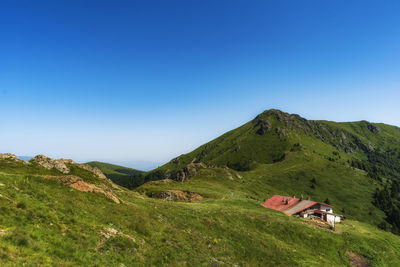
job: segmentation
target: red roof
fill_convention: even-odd
[[[274,195],[263,204],[264,208],[265,207],[279,211],[283,211],[287,209],[300,201],[300,199],[296,198],[287,197],[278,195]]]
[[[311,207],[314,205],[319,204],[326,206],[332,207],[332,206],[322,203],[306,200],[277,195],[274,195],[263,204],[263,206],[272,209],[291,215],[298,214],[298,213]]]

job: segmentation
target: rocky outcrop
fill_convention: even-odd
[[[204,163],[196,163],[192,162],[185,167],[176,173],[176,180],[182,182],[183,182],[196,175],[199,168],[204,168],[206,167]]]
[[[277,127],[276,129],[275,127],[275,132],[277,133],[280,138],[288,136],[288,133],[286,129],[284,128]]]
[[[365,151],[363,152],[373,151],[373,147],[365,143],[356,135],[344,129],[339,128],[322,121],[307,120],[296,114],[291,114],[272,109],[265,111],[256,117],[253,121],[255,127],[259,127],[256,133],[262,135],[270,130],[270,122],[276,120],[278,124],[275,131],[281,139],[286,137],[293,131],[299,131],[303,132],[308,136],[313,136],[325,143],[333,146],[339,150],[350,154],[359,151]],[[377,126],[366,121],[364,121],[366,127],[371,133],[376,134],[380,132],[380,130]]]
[[[380,131],[380,129],[376,126],[370,123],[367,123],[367,127],[370,132],[374,134],[379,133]]]
[[[31,160],[40,166],[46,169],[52,169],[54,168],[65,174],[69,174],[71,169],[67,166],[70,165],[75,165],[90,172],[91,172],[100,178],[104,179],[108,178],[97,168],[86,164],[79,164],[74,161],[70,159],[54,159],[47,157],[43,155],[37,155]]]
[[[9,153],[0,153],[0,160],[4,160],[16,162],[21,163],[25,165],[26,165],[30,164],[26,161],[19,159],[16,155]]]
[[[268,120],[265,120],[260,117],[257,117],[255,120],[255,127],[258,127],[258,130],[255,132],[260,135],[264,135],[270,130],[272,125],[271,124]]]
[[[67,174],[71,171],[70,170],[66,165],[67,161],[68,163],[71,161],[62,159],[60,160],[52,159],[43,155],[37,155],[31,160],[40,166],[46,169],[50,169],[49,170],[54,168],[65,174]]]

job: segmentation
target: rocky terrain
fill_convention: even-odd
[[[70,165],[74,165],[91,172],[100,178],[104,179],[108,178],[97,168],[86,164],[79,164],[74,161],[70,159],[54,159],[47,157],[43,155],[36,155],[31,161],[37,164],[46,169],[52,169],[54,168],[65,174],[69,174],[71,169],[67,166]]]

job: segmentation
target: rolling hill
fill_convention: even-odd
[[[378,227],[396,232],[396,212],[399,194],[397,189],[400,129],[393,126],[366,122],[339,123],[324,121],[312,121],[276,110],[264,112],[248,123],[150,172],[142,173],[103,163],[78,164],[70,160],[54,160],[40,155],[28,162],[0,153],[0,266],[158,266],[162,265],[179,266],[400,266],[400,237]],[[265,208],[261,204],[273,194],[310,197],[315,201],[328,202],[335,206],[334,211],[345,215],[346,219],[334,231],[325,225],[312,220],[293,217]],[[116,185],[111,179],[111,175],[137,175],[140,186],[132,190]]]

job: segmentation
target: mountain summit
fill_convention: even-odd
[[[176,158],[161,168],[173,170],[180,169],[190,163],[204,163],[211,166],[224,166],[239,171],[248,171],[254,168],[258,164],[269,164],[281,161],[291,152],[301,150],[316,154],[321,153],[332,157],[332,151],[345,154],[347,158],[364,158],[373,153],[382,153],[393,148],[400,148],[400,129],[394,126],[370,123],[366,121],[342,123],[323,121],[307,120],[296,114],[290,114],[274,109],[264,111],[249,122],[240,127],[225,134],[189,153]]]
[[[235,190],[252,198],[263,199],[272,194],[295,195],[307,195],[319,201],[330,200],[349,216],[360,220],[373,222],[386,229],[391,227],[394,232],[400,232],[400,220],[390,218],[398,209],[396,204],[383,207],[376,198],[384,188],[396,187],[400,177],[400,128],[388,125],[363,121],[342,123],[318,120],[308,120],[296,114],[290,114],[274,109],[263,112],[247,123],[201,146],[192,152],[179,156],[163,166],[145,175],[145,181],[168,179],[179,181],[187,181],[193,179],[198,183],[214,180],[214,184],[221,183],[225,189],[219,192],[231,192]],[[219,176],[225,176],[233,180],[220,181]],[[397,203],[397,196],[389,201],[391,203]]]

